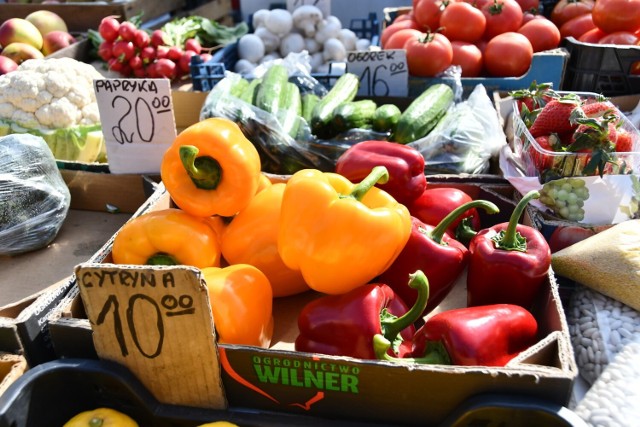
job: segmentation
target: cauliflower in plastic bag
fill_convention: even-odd
[[[104,153],[104,144],[101,129],[100,117],[92,81],[103,77],[92,65],[69,58],[50,58],[48,59],[34,59],[24,62],[13,72],[0,76],[0,135],[19,133],[28,133],[40,136],[45,140],[56,159],[89,162],[97,162]]]
[[[42,138],[31,134],[12,134],[0,138],[0,255],[15,255],[41,248],[49,244],[57,235],[67,215],[71,199],[70,192],[61,175],[50,149]]]

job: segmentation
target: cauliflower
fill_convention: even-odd
[[[58,160],[72,160],[95,161],[100,150],[95,147],[86,147],[92,143],[103,144],[103,138],[96,138],[96,133],[101,131],[100,117],[93,85],[93,80],[104,78],[93,66],[70,58],[30,59],[24,62],[13,72],[0,76],[0,135],[11,133],[22,133],[26,132],[43,137]],[[86,152],[96,153],[90,157]]]
[[[0,76],[0,104],[10,103],[15,109],[10,112],[4,105],[0,110],[0,118],[16,121],[18,125],[29,128],[54,129],[85,125],[100,124],[99,116],[93,113],[98,109],[86,108],[97,103],[92,81],[103,77],[92,65],[69,58],[50,58],[48,59],[34,59],[23,62],[16,71]],[[29,121],[17,122],[17,120],[37,118],[36,124]]]

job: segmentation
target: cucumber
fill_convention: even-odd
[[[302,95],[302,111],[301,116],[309,123],[311,120],[312,113],[315,106],[318,102],[320,98],[319,96],[311,92],[308,92]]]
[[[393,140],[398,143],[405,144],[419,139],[425,136],[431,131],[453,103],[454,96],[453,91],[450,86],[442,83],[438,83],[431,86],[414,99],[401,115],[397,124],[393,136]]]
[[[338,133],[357,128],[370,128],[372,124],[372,120],[378,105],[373,100],[367,99],[363,100],[347,102],[339,105],[334,111],[331,123],[334,129]]]
[[[359,88],[359,79],[355,74],[347,72],[339,77],[334,85],[325,96],[320,99],[314,108],[311,117],[310,123],[312,132],[319,137],[328,137],[332,135],[329,125],[334,111],[339,105],[346,102],[350,102],[354,100]]]
[[[268,69],[262,77],[262,81],[257,92],[255,106],[263,110],[276,115],[279,109],[281,95],[284,90],[288,82],[288,71],[283,65],[275,64]]]
[[[295,138],[297,134],[300,123],[300,116],[302,111],[300,91],[296,84],[291,82],[287,82],[280,96],[280,100],[278,110],[277,117],[284,132]]]
[[[378,132],[389,132],[393,133],[400,118],[402,113],[399,107],[394,104],[383,104],[378,107],[374,113],[372,120],[372,129]]]
[[[249,104],[254,105],[256,96],[260,85],[263,79],[260,78],[255,78],[249,82],[248,86],[243,90],[239,98]]]
[[[246,78],[241,78],[231,86],[229,94],[235,97],[239,98],[245,89],[249,86],[249,82]]]

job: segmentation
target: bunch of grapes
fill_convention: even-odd
[[[203,51],[202,47],[196,39],[188,39],[183,47],[166,45],[164,31],[157,29],[150,33],[143,29],[137,27],[135,23],[128,21],[119,22],[114,16],[102,18],[98,31],[102,39],[98,49],[98,55],[106,62],[109,69],[126,77],[151,78],[167,78],[171,80],[177,79],[189,73],[191,57],[198,54],[205,62],[211,58],[211,54]]]
[[[556,214],[562,218],[572,221],[580,221],[584,219],[584,203],[589,197],[589,191],[584,180],[580,178],[564,178],[551,181],[544,184],[540,194],[539,201],[549,208]]]

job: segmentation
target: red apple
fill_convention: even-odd
[[[18,64],[12,59],[6,56],[0,55],[0,75],[6,74],[7,73],[13,71],[18,68]]]
[[[30,22],[39,30],[43,37],[53,31],[61,31],[68,32],[68,28],[64,20],[58,15],[51,11],[43,9],[35,11],[26,16],[25,19]]]
[[[27,43],[38,50],[42,49],[43,38],[39,30],[30,22],[25,19],[19,18],[10,18],[2,23],[0,26],[0,45],[5,47],[15,42]]]
[[[15,42],[8,45],[2,50],[1,55],[5,56],[15,61],[18,65],[25,61],[29,59],[40,59],[44,57],[42,52],[31,45],[26,43],[19,42]]]
[[[42,52],[46,56],[59,50],[67,47],[76,42],[75,38],[72,35],[65,31],[54,30],[48,33],[44,36]]]

